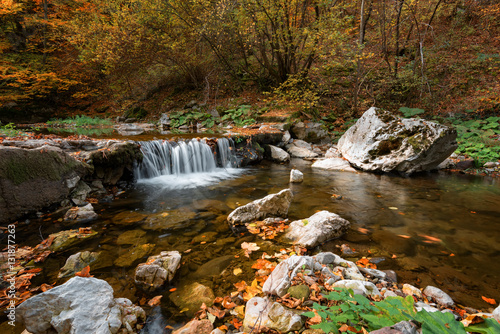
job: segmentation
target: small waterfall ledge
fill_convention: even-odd
[[[238,166],[233,139],[223,138],[211,139],[195,139],[179,142],[163,140],[159,140],[139,142],[143,156],[143,160],[135,166],[134,173],[136,180],[140,182],[146,180],[162,176],[177,176],[201,173],[209,173],[220,172],[221,169],[237,168]]]

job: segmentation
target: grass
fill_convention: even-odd
[[[83,116],[76,115],[76,116],[71,117],[64,119],[54,119],[47,122],[48,125],[59,126],[74,126],[78,127],[93,126],[108,126],[113,124],[112,120],[107,119],[103,119],[98,117],[91,117],[83,115]]]

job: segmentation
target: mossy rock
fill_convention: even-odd
[[[49,235],[49,238],[53,238],[53,241],[49,249],[55,252],[58,251],[62,251],[82,242],[99,234],[95,231],[90,233],[79,233],[79,230],[68,230],[64,231]]]
[[[126,231],[119,235],[119,236],[116,242],[119,245],[125,245],[142,244],[146,243],[146,237],[145,239],[146,232],[142,230],[136,229],[137,230],[132,230]]]
[[[151,253],[156,246],[153,244],[145,244],[141,245],[138,245],[130,249],[126,252],[121,255],[115,260],[114,265],[120,267],[129,267],[139,260],[145,257]]]
[[[196,282],[191,284],[186,285],[179,288],[169,296],[169,299],[177,306],[180,311],[184,313],[189,317],[193,317],[194,315],[200,308],[203,303],[208,307],[212,306],[215,298],[214,292],[210,288]]]
[[[151,230],[176,230],[181,229],[186,227],[186,224],[196,216],[195,212],[188,209],[181,209],[177,210],[166,211],[149,217],[148,217],[146,221],[142,226],[144,229]]]

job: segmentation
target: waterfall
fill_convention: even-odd
[[[140,142],[141,148],[143,155],[143,161],[137,165],[134,172],[135,176],[138,181],[150,179],[162,176],[177,176],[188,175],[200,173],[212,173],[221,172],[221,169],[236,168],[236,159],[234,155],[234,145],[231,139],[223,138],[218,138],[216,147],[213,150],[206,140],[202,140],[194,139],[187,141],[172,142],[163,140]]]

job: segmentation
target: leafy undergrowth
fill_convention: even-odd
[[[58,126],[72,126],[76,127],[95,126],[108,126],[113,124],[112,120],[95,117],[91,117],[84,115],[77,115],[64,119],[55,119],[47,121],[47,125]]]

